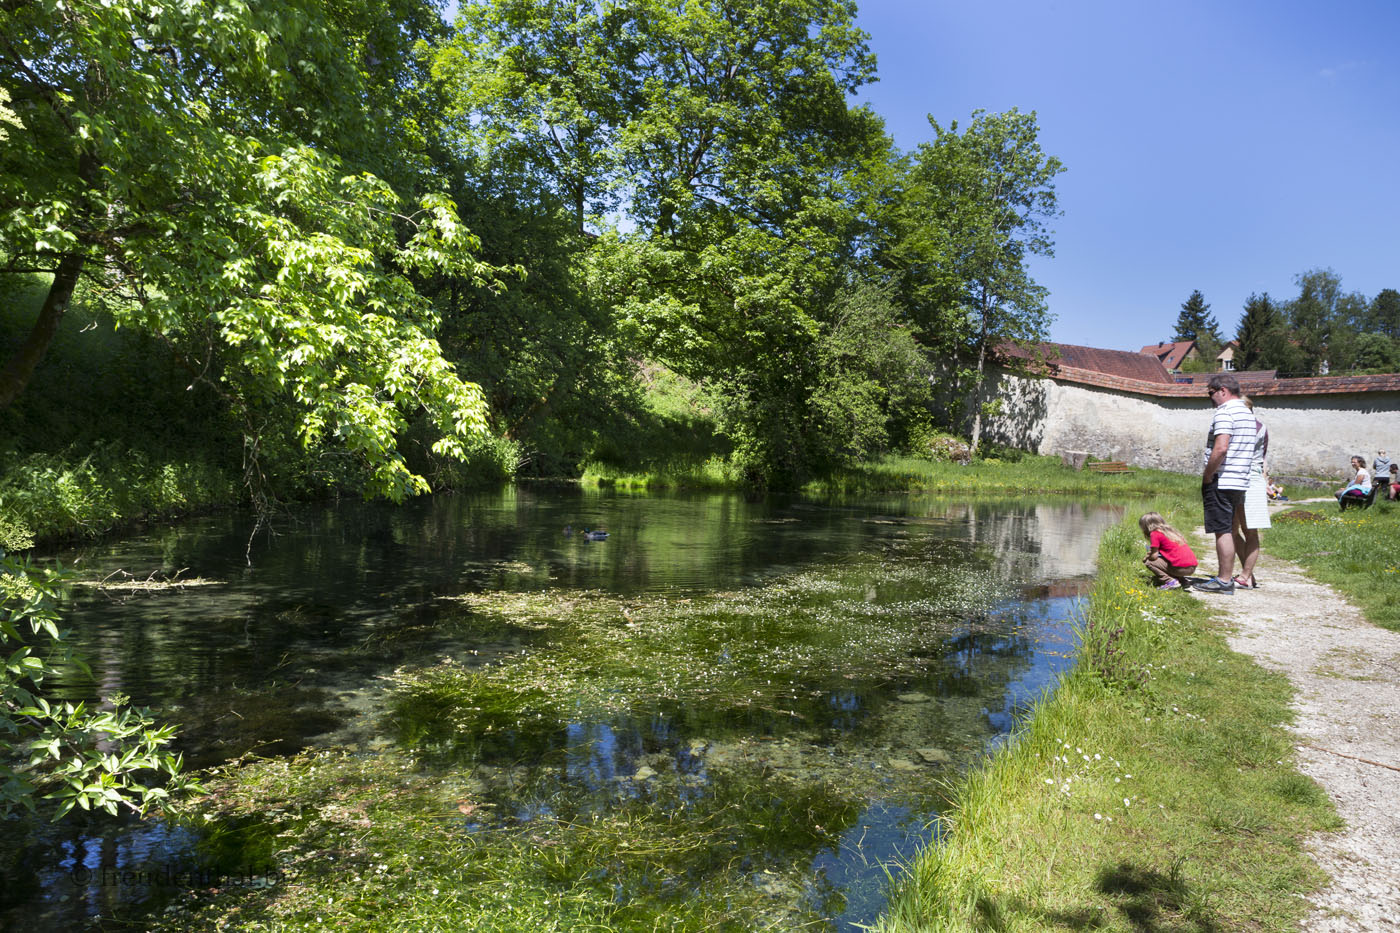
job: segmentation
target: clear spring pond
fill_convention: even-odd
[[[1003,742],[1016,718],[1070,663],[1077,595],[1092,576],[1099,534],[1121,517],[1121,508],[1084,504],[1009,504],[901,496],[828,502],[517,486],[500,492],[424,499],[399,507],[352,503],[298,510],[254,536],[246,515],[211,516],[57,556],[81,574],[67,618],[92,666],[93,679],[63,686],[74,697],[128,696],[179,724],[187,763],[210,768],[245,754],[286,757],[306,748],[338,748],[359,759],[402,758],[414,780],[449,786],[442,811],[466,844],[524,837],[594,863],[572,871],[570,883],[599,885],[613,902],[665,907],[700,896],[732,905],[734,926],[853,931],[877,918],[885,902],[887,874],[930,841],[941,785]],[[59,931],[124,916],[123,929],[142,928],[141,910],[161,910],[173,894],[168,884],[100,884],[103,871],[210,865],[209,832],[154,820],[48,828],[25,848],[6,847],[0,927]],[[655,859],[626,858],[603,849],[627,847],[659,825],[670,849]],[[604,541],[585,540],[583,529],[607,529]]]

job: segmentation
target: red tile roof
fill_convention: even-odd
[[[1173,378],[1156,358],[1139,353],[1054,343],[1040,343],[1027,348],[1006,344],[1000,349],[1003,354],[1051,367],[1051,376],[1056,369],[1067,367],[1115,375],[1125,378],[1158,383],[1171,383]]]
[[[1400,391],[1400,374],[1360,376],[1324,376],[1305,378],[1287,378],[1246,382],[1247,392],[1251,397],[1312,395],[1373,392],[1378,391]],[[1160,397],[1204,397],[1203,386],[1191,382],[1166,384],[1151,381],[1130,379],[1095,371],[1059,366],[1050,376],[1059,380]]]
[[[1173,376],[1153,357],[1147,354],[1047,343],[1025,348],[1007,343],[998,348],[999,355],[1029,362],[1031,370],[1058,380],[1159,397],[1205,397],[1201,382],[1207,382],[1216,373]],[[1321,376],[1302,378],[1276,378],[1274,370],[1229,373],[1246,386],[1250,397],[1358,393],[1400,390],[1400,374],[1348,376]]]
[[[1241,383],[1254,383],[1264,381],[1273,381],[1277,379],[1277,370],[1268,370],[1246,371],[1230,371],[1228,375],[1232,375]],[[1181,383],[1186,382],[1204,385],[1213,377],[1219,373],[1211,372],[1209,373],[1186,373],[1174,374],[1174,382]]]
[[[1156,357],[1166,369],[1171,370],[1177,369],[1195,346],[1195,340],[1188,340],[1168,343],[1162,343],[1143,347],[1140,353]]]

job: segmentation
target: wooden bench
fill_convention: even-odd
[[[1375,501],[1378,489],[1378,485],[1373,485],[1370,492],[1365,495],[1356,495],[1352,494],[1344,495],[1338,498],[1339,506],[1340,511],[1345,511],[1350,505],[1364,510],[1372,505]]]
[[[1135,471],[1122,461],[1104,461],[1100,462],[1093,462],[1086,464],[1087,468],[1091,471],[1100,473],[1119,474],[1133,473]]]

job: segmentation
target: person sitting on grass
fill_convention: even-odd
[[[1400,465],[1392,463],[1389,468],[1390,481],[1387,490],[1387,496],[1389,500],[1394,501],[1400,500]]]
[[[1198,567],[1198,560],[1183,535],[1165,521],[1162,515],[1156,512],[1148,512],[1141,516],[1138,523],[1148,542],[1148,550],[1143,562],[1153,574],[1159,589],[1172,589],[1191,586],[1188,579]]]

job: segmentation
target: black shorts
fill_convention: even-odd
[[[1207,533],[1216,535],[1228,533],[1232,530],[1233,518],[1236,510],[1243,510],[1244,490],[1223,490],[1218,487],[1218,479],[1202,485],[1202,499],[1204,507],[1204,525]]]

